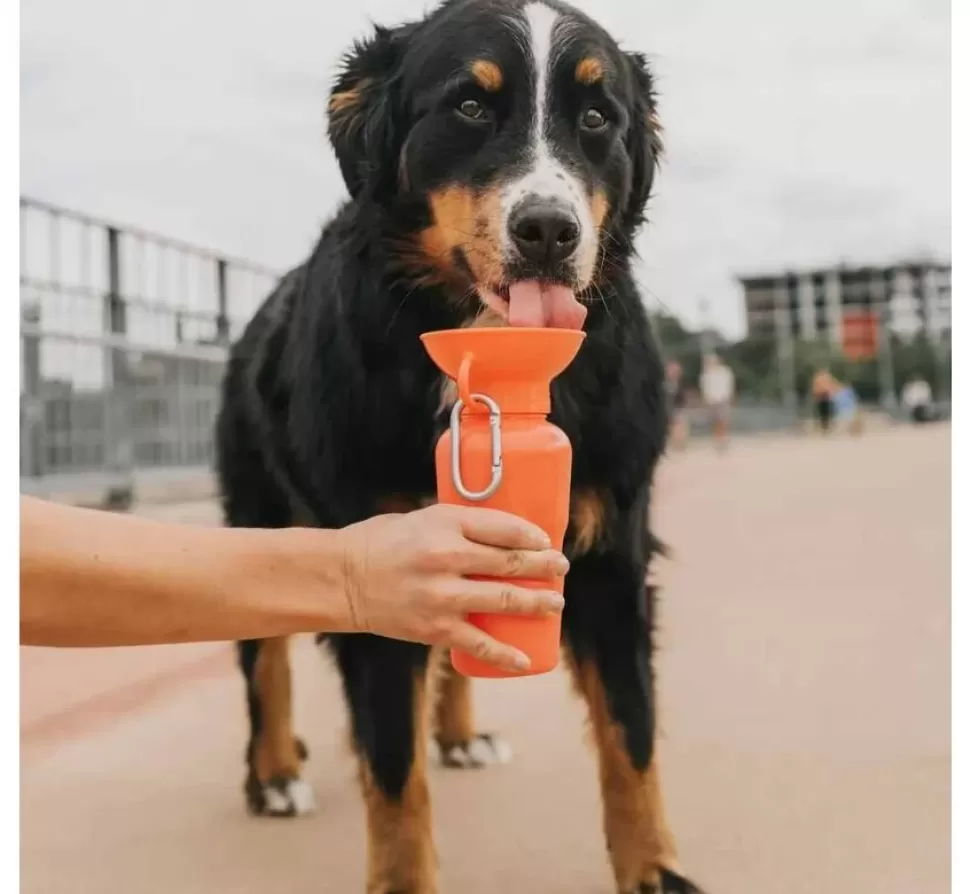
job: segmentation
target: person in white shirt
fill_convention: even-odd
[[[704,359],[700,382],[701,396],[712,414],[715,445],[721,449],[726,448],[729,426],[729,414],[731,405],[734,399],[735,379],[732,370],[715,354],[707,354]]]
[[[917,376],[909,381],[902,390],[901,397],[902,402],[908,411],[913,422],[920,423],[930,421],[934,415],[931,387],[922,377]]]

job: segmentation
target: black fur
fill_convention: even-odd
[[[435,493],[433,449],[443,424],[436,414],[441,380],[418,342],[419,333],[457,323],[447,299],[431,288],[406,296],[407,288],[388,282],[382,266],[346,250],[358,236],[343,229],[357,225],[361,209],[349,205],[326,230],[308,266],[283,284],[256,316],[232,354],[219,423],[219,466],[226,519],[233,525],[280,526],[308,519],[322,527],[339,527],[376,515],[381,498],[393,494],[423,498]],[[661,362],[630,273],[616,269],[600,286],[605,302],[590,306],[586,339],[575,362],[554,382],[551,419],[568,435],[574,448],[573,489],[592,486],[609,494],[613,504],[608,550],[576,559],[566,581],[564,629],[578,658],[588,654],[600,664],[611,698],[628,705],[617,718],[630,726],[631,741],[653,742],[649,646],[652,612],[643,582],[653,545],[645,529],[652,470],[663,448],[665,428]],[[342,669],[368,664],[349,657],[357,649],[381,661],[398,647],[377,638],[333,638]],[[373,704],[378,717],[354,721],[355,728],[388,721],[394,711]],[[404,650],[411,668],[427,660],[421,650]],[[631,648],[626,666],[614,668],[608,660]],[[646,766],[650,752],[646,745],[636,750],[638,763]]]
[[[282,526],[297,522],[337,528],[373,516],[387,495],[427,498],[435,493],[433,449],[445,422],[438,412],[441,380],[418,340],[421,332],[463,325],[479,308],[462,290],[402,268],[399,248],[430,222],[427,194],[447,182],[482,188],[520,167],[527,112],[498,102],[488,129],[454,122],[448,72],[486,47],[500,61],[508,78],[525,77],[514,39],[500,20],[522,10],[519,0],[451,0],[424,21],[377,33],[350,53],[333,92],[353,96],[331,111],[330,136],[351,197],[326,227],[307,262],[283,278],[231,351],[218,427],[218,464],[226,519],[231,525]],[[653,469],[663,449],[666,427],[662,364],[630,266],[634,231],[643,218],[659,150],[652,85],[642,57],[621,53],[602,29],[565,6],[550,4],[576,24],[574,54],[597,48],[612,64],[610,86],[598,100],[613,111],[612,132],[595,138],[572,132],[567,116],[554,121],[556,145],[583,183],[604,193],[610,202],[594,280],[587,284],[587,338],[575,361],[553,384],[552,418],[574,445],[573,491],[593,487],[606,501],[609,526],[591,552],[575,559],[566,583],[564,634],[576,659],[596,664],[615,719],[623,728],[634,766],[647,767],[655,738],[651,646],[654,598],[645,585],[646,569],[657,547],[647,525]],[[357,746],[369,763],[376,783],[391,797],[401,794],[412,759],[413,680],[428,660],[428,649],[369,636],[325,636],[338,662]],[[453,272],[458,281],[473,276],[466,259],[457,258]],[[261,713],[250,688],[250,715],[255,735]],[[253,645],[242,646],[244,670],[253,663]]]

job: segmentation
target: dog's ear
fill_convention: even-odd
[[[343,59],[341,68],[331,92],[328,107],[328,134],[349,192],[354,198],[367,188],[374,195],[379,194],[382,188],[392,188],[404,136],[397,95],[397,79],[404,38],[410,26],[392,29],[377,27],[371,38],[356,42]]]
[[[634,93],[634,107],[626,139],[626,147],[633,166],[629,201],[624,212],[625,223],[633,228],[643,221],[645,207],[650,195],[655,172],[663,151],[662,130],[657,113],[656,96],[646,57],[639,53],[625,53]]]

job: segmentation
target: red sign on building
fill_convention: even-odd
[[[877,355],[879,344],[879,321],[878,314],[870,311],[844,310],[842,320],[842,346],[845,356],[852,360],[859,361],[871,359]]]

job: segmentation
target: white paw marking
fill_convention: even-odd
[[[294,779],[289,782],[287,788],[287,792],[290,799],[298,816],[308,815],[316,809],[315,797],[312,788],[308,783],[301,779]]]
[[[272,786],[266,786],[263,791],[264,803],[264,812],[271,815],[288,815],[292,813],[297,816],[302,816],[312,813],[315,809],[315,799],[312,788],[303,779],[293,779],[287,781],[282,789]]]
[[[511,763],[512,751],[508,743],[499,737],[488,734],[480,734],[467,743],[446,748],[438,748],[439,761],[442,766],[450,768],[480,768]]]
[[[442,756],[442,763],[451,767],[465,767],[469,765],[470,761],[470,757],[464,749],[458,746],[454,746],[446,750]]]
[[[502,765],[510,763],[512,755],[510,746],[503,740],[497,737],[489,739],[478,737],[468,744],[468,754],[474,763],[480,766],[486,766],[495,764]]]

